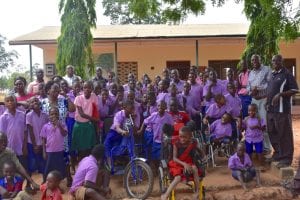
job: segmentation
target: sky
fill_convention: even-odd
[[[56,26],[60,25],[60,15],[58,12],[58,6],[59,0],[0,0],[0,5],[1,9],[0,16],[0,34],[4,36],[9,40],[36,30],[44,26]],[[206,11],[204,15],[194,16],[189,16],[183,24],[196,24],[229,23],[248,23],[248,22],[243,13],[243,3],[238,4],[234,3],[234,0],[227,0],[225,5],[221,7],[214,7],[207,1]],[[28,45],[8,46],[7,44],[7,50],[14,49],[19,53],[19,57],[15,63],[16,65],[21,64],[25,66],[29,66],[29,49]],[[103,9],[101,4],[101,0],[97,0],[96,8],[97,14],[97,25],[107,25],[111,23],[108,17],[103,16]],[[36,63],[43,65],[43,55],[41,49],[34,47],[32,52],[33,58],[33,64]],[[294,0],[295,5],[299,5],[299,0]]]

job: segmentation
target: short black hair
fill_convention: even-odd
[[[186,125],[186,126],[190,128],[191,131],[195,131],[197,128],[197,127],[196,123],[192,120],[191,120],[187,122]]]
[[[104,145],[100,144],[97,144],[99,145],[94,146],[92,150],[91,155],[95,157],[97,160],[101,160],[104,156],[105,149]]]
[[[171,137],[172,136],[174,131],[174,127],[172,125],[165,123],[162,127],[162,132],[169,137]]]
[[[184,126],[180,128],[179,133],[181,132],[186,133],[191,133],[192,132],[189,126]]]
[[[50,173],[57,181],[61,181],[63,179],[62,175],[59,171],[55,170],[51,171],[47,174],[49,175]]]
[[[2,166],[4,168],[5,165],[7,165],[11,167],[13,167],[14,170],[16,170],[16,166],[15,162],[12,161],[12,160],[8,160],[4,162]]]

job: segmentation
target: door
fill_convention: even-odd
[[[179,76],[181,80],[187,80],[189,72],[190,66],[190,61],[168,61],[167,60],[166,65],[169,70],[176,69],[179,71]]]

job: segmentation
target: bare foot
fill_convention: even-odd
[[[161,200],[167,200],[167,198],[166,194],[162,194],[161,196]]]

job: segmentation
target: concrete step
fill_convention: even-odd
[[[272,162],[271,165],[271,170],[270,170],[272,174],[273,174],[282,180],[286,180],[291,179],[294,177],[294,168],[290,167],[280,168],[281,169],[277,168],[277,166],[278,162]]]

